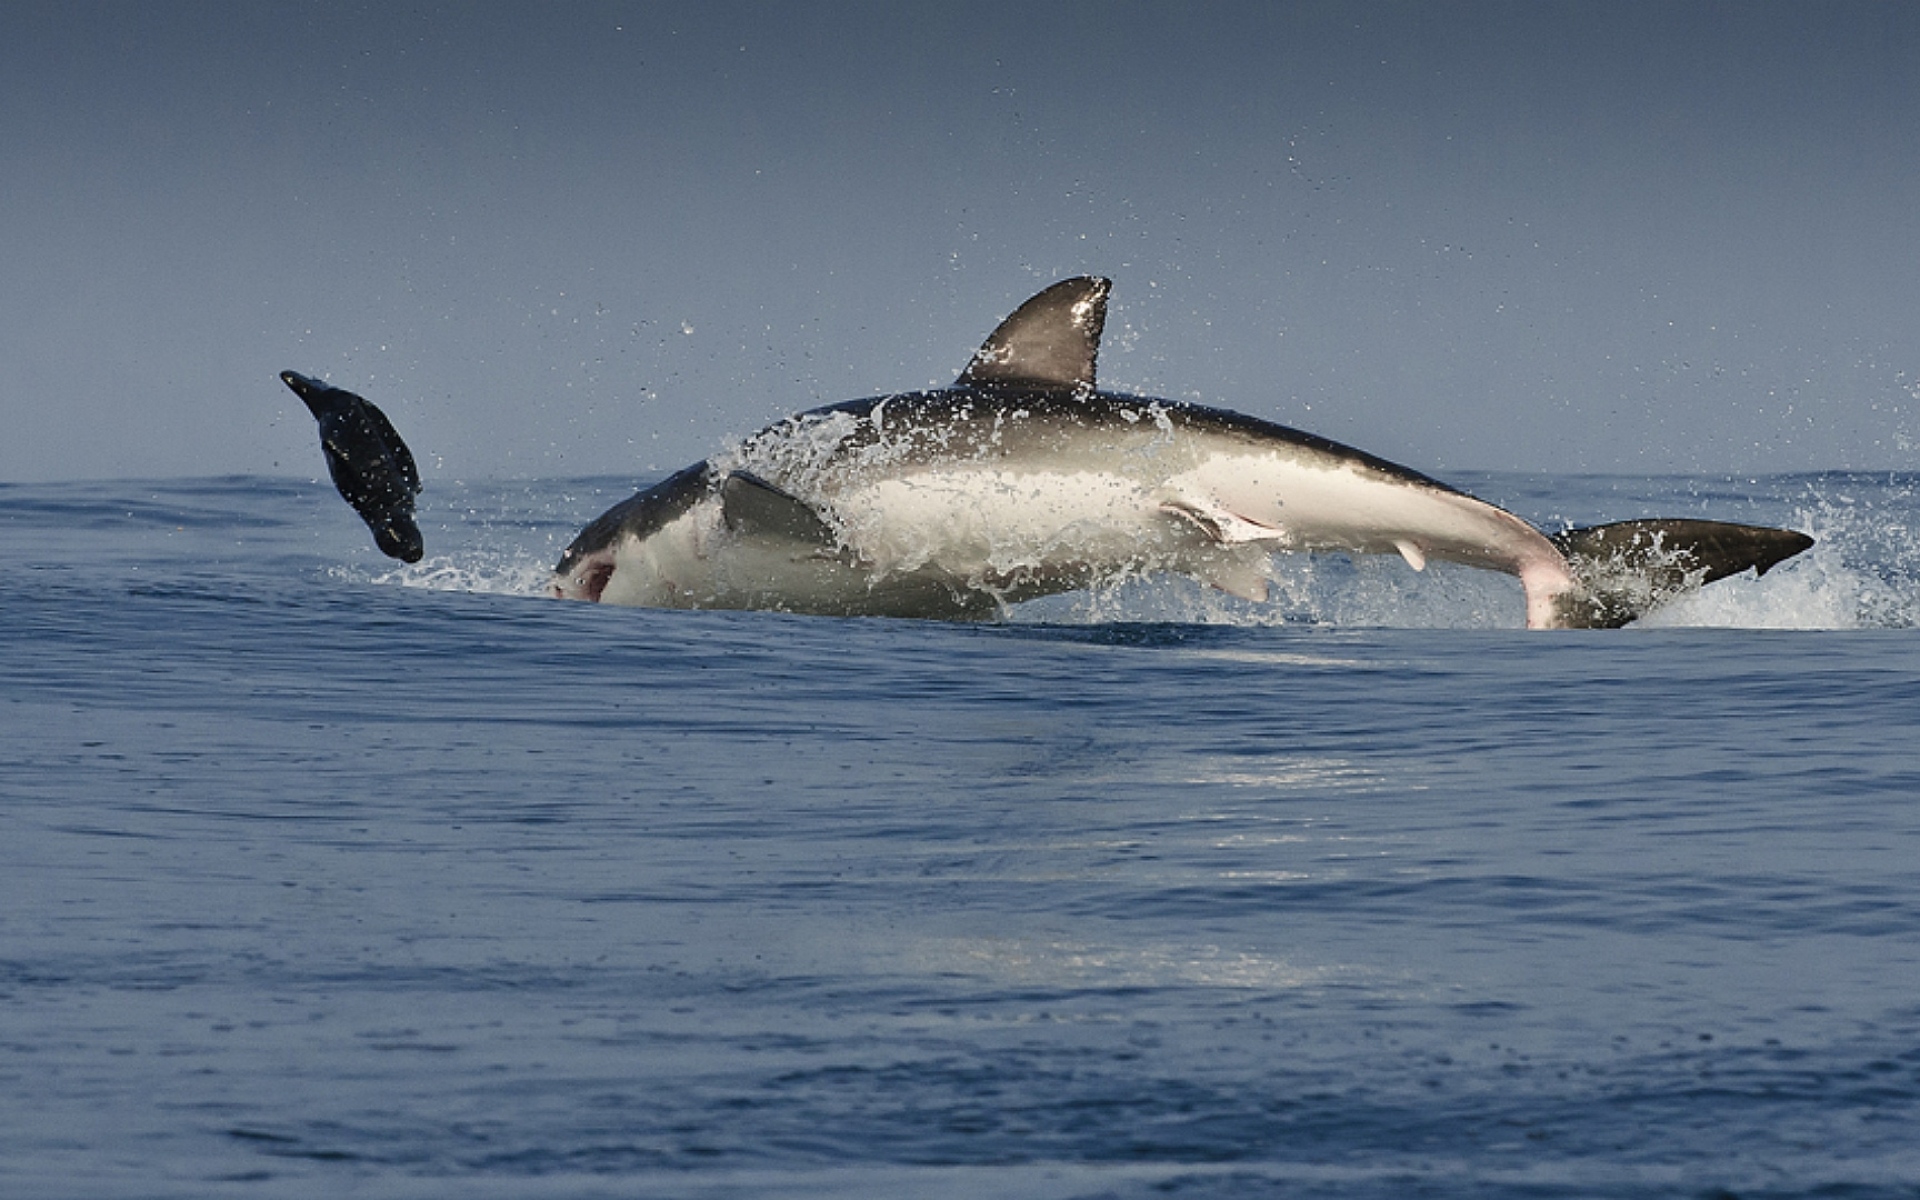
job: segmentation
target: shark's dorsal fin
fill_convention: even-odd
[[[725,476],[720,488],[723,518],[728,528],[737,533],[778,537],[814,546],[833,546],[837,540],[835,533],[816,511],[795,496],[748,472],[734,471]]]
[[[1054,390],[1092,391],[1095,386],[1096,362],[1111,280],[1088,276],[1062,280],[1030,298],[1004,320],[986,340],[956,382],[957,386],[1020,387]]]

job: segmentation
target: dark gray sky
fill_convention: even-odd
[[[1348,441],[1423,470],[1763,471],[1915,466],[1920,456],[1920,4],[993,4],[103,4],[10,0],[0,18],[0,479],[320,472],[310,421],[275,372],[317,372],[382,404],[418,451],[429,478],[651,472],[681,465],[791,410],[847,397],[950,380],[994,323],[1034,289],[1081,271],[1117,279],[1102,375],[1108,386],[1222,404]]]

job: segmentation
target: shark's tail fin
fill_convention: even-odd
[[[1566,558],[1579,587],[1559,598],[1556,625],[1562,628],[1617,628],[1639,618],[1657,606],[1704,585],[1751,568],[1759,574],[1813,546],[1813,538],[1793,530],[1692,519],[1644,519],[1573,529],[1547,536]]]

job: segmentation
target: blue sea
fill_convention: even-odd
[[[0,486],[0,1195],[10,1197],[1916,1197],[1920,1180],[1920,475],[1827,474],[1751,477],[1450,478],[1546,526],[1653,514],[1791,524],[1820,544],[1762,579],[1729,579],[1625,631],[1524,632],[1518,584],[1494,574],[1337,557],[1285,560],[1273,602],[1254,606],[1181,582],[1142,582],[1033,604],[988,624],[613,609],[544,599],[544,576],[579,526],[646,480],[427,481],[424,563],[393,565],[324,482],[269,477]]]

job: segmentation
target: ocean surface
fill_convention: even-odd
[[[1449,479],[1546,526],[1653,514],[1791,524],[1820,544],[1762,579],[1729,579],[1625,631],[1525,633],[1514,581],[1439,565],[1418,576],[1398,560],[1290,559],[1269,606],[1153,581],[1038,603],[984,625],[598,608],[543,599],[544,575],[577,528],[644,480],[427,481],[424,563],[393,565],[323,481],[247,478],[0,486],[0,1195],[8,1197],[1916,1197],[1920,1178],[1920,475],[1586,478],[1490,474]]]

